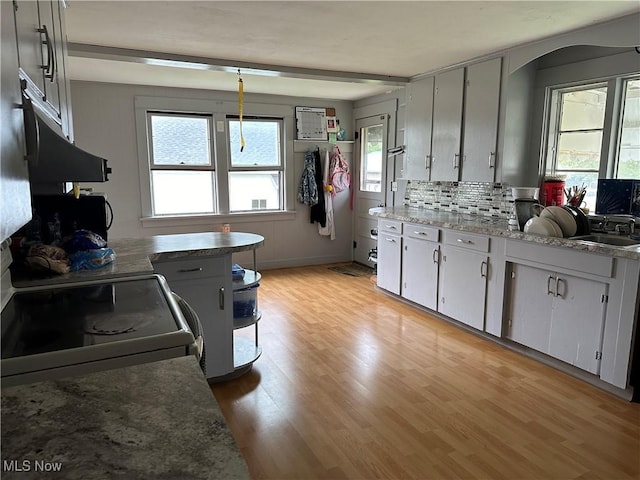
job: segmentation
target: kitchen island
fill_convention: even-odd
[[[2,479],[58,478],[91,480],[116,478],[143,479],[240,479],[249,478],[247,467],[194,357],[189,356],[58,380],[11,387],[2,389]]]

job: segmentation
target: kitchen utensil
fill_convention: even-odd
[[[558,224],[562,231],[563,237],[570,237],[576,235],[577,227],[576,219],[574,217],[569,211],[559,206],[547,206],[540,214],[540,218],[549,218]]]
[[[523,230],[525,233],[542,235],[562,238],[563,236],[562,230],[556,222],[548,218],[538,217],[532,217],[526,222]]]
[[[586,235],[590,233],[591,231],[590,221],[584,212],[579,208],[575,206],[571,205],[565,205],[561,208],[563,208],[569,212],[573,215],[576,222],[576,231],[574,236]]]
[[[537,216],[544,207],[538,203],[536,199],[530,198],[532,199],[518,199],[514,200],[516,217],[519,225],[520,231],[523,231],[524,226],[529,219],[535,216]]]

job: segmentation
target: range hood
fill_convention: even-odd
[[[89,153],[79,148],[57,133],[32,109],[25,109],[25,134],[27,146],[27,154],[30,183],[35,184],[57,184],[67,182],[103,182],[108,181],[108,175],[112,171],[107,165],[107,160]]]

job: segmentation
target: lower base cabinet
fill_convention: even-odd
[[[511,264],[510,298],[507,337],[514,341],[546,354],[594,374],[599,374],[602,348],[603,330],[608,287],[605,283],[521,264]]]
[[[408,300],[433,310],[437,310],[437,302],[439,259],[439,244],[435,242],[404,236],[402,254],[402,284],[401,295]]]
[[[440,265],[439,288],[439,300],[438,311],[443,314],[479,330],[484,330],[486,288],[487,284],[488,254],[447,245],[442,245],[442,260]]]
[[[377,276],[377,285],[382,288],[397,295],[400,295],[402,244],[402,236],[383,232],[379,230],[377,243],[378,253]]]

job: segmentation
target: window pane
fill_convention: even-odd
[[[258,172],[229,172],[229,197],[230,211],[269,210],[281,210],[280,182],[280,171]]]
[[[598,129],[603,129],[607,90],[606,86],[589,89],[562,93],[561,131],[575,130]]]
[[[204,117],[184,116],[151,115],[152,149],[152,157],[154,165],[210,165],[209,119]]]
[[[280,122],[276,121],[242,121],[242,130],[246,145],[241,153],[240,128],[240,122],[232,119],[229,124],[230,155],[232,167],[263,166],[279,166],[281,163],[280,154],[281,150],[280,143]]]
[[[178,214],[214,213],[213,194],[213,171],[184,171],[156,170],[151,172],[152,176],[152,184],[154,215]]]
[[[599,170],[600,155],[602,140],[602,131],[596,131],[594,132],[582,132],[560,133],[558,142],[557,163],[556,170]]]
[[[566,175],[565,183],[567,191],[573,186],[581,187],[583,184],[586,188],[586,193],[583,202],[585,204],[580,207],[588,207],[591,213],[595,213],[595,207],[598,178],[598,172],[561,172]]]
[[[640,178],[640,80],[627,81],[626,85],[620,142],[619,146],[617,176],[618,179],[636,179]]]
[[[383,125],[376,125],[362,129],[361,167],[360,182],[360,191],[381,192],[382,170],[382,145]]]

